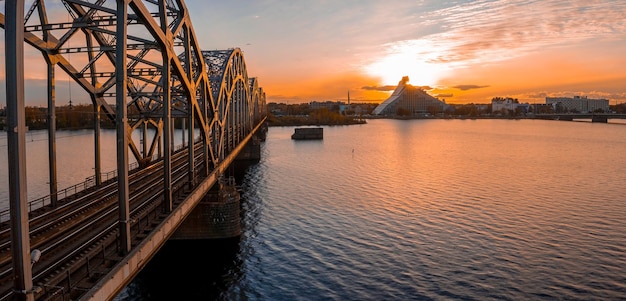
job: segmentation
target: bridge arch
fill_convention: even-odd
[[[203,127],[206,119],[203,100],[212,96],[205,91],[209,85],[198,42],[190,18],[188,9],[184,1],[150,1],[128,0],[127,31],[123,44],[117,35],[117,10],[115,1],[55,1],[35,0],[26,3],[27,11],[24,18],[24,41],[42,54],[48,68],[48,82],[52,90],[66,87],[55,87],[59,77],[54,70],[59,69],[68,75],[68,80],[78,85],[82,91],[74,91],[75,100],[89,100],[93,106],[95,144],[94,149],[95,180],[99,184],[101,175],[99,135],[101,116],[117,124],[116,99],[116,50],[118,45],[126,45],[126,109],[129,135],[138,130],[138,139],[128,138],[128,149],[135,160],[141,165],[147,165],[155,156],[163,137],[164,122],[163,118],[165,103],[171,104],[173,118],[193,119]],[[48,95],[52,103],[50,111],[54,112],[55,92]],[[0,27],[4,27],[5,16],[1,14]]]
[[[213,118],[209,125],[212,143],[212,151],[214,155],[214,164],[219,161],[239,143],[252,128],[253,113],[252,92],[243,53],[238,47],[226,50],[202,51],[207,67],[212,96],[214,102],[212,106],[213,112]]]
[[[42,53],[44,59],[51,70],[48,75],[53,87],[58,78],[53,72],[57,66],[68,75],[68,79],[76,83],[90,100],[94,108],[95,122],[94,169],[96,182],[100,183],[101,174],[99,142],[100,116],[117,123],[116,100],[116,45],[126,45],[126,101],[129,138],[128,150],[140,167],[147,166],[156,158],[162,155],[165,127],[172,128],[163,120],[166,103],[171,113],[172,123],[188,122],[187,128],[199,128],[206,145],[206,159],[214,165],[239,142],[252,127],[255,115],[261,111],[255,108],[262,91],[256,79],[250,80],[241,48],[234,48],[225,50],[201,51],[186,5],[183,1],[148,2],[137,0],[128,1],[128,32],[125,43],[118,43],[116,34],[117,12],[115,4],[108,1],[88,2],[32,0],[25,17],[25,42]],[[191,132],[187,137],[187,142],[195,138]],[[1,18],[0,27],[4,27],[4,18]]]
[[[251,102],[252,108],[250,108],[253,120],[252,119],[252,123],[254,124],[260,121],[261,117],[266,115],[266,97],[263,88],[259,86],[258,78],[252,77],[250,80],[250,86]]]

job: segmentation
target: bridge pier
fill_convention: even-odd
[[[592,118],[592,123],[608,123],[608,118],[606,116],[598,115],[593,115]]]
[[[240,201],[240,197],[235,187],[235,179],[231,177],[226,184],[222,179],[211,188],[171,237],[170,240],[194,240],[219,239],[236,237],[241,235]],[[261,157],[261,141],[265,139],[267,129],[262,127],[251,138],[241,150],[235,159],[228,168],[228,174],[233,175],[237,178],[242,176],[250,165],[258,163]]]
[[[265,141],[268,129],[267,123],[263,123],[259,129],[245,146],[236,158],[234,163],[245,163],[243,164],[246,168],[249,162],[253,164],[259,162],[261,158],[261,142]]]
[[[235,188],[233,179],[232,183],[227,184],[223,183],[217,183],[202,199],[171,237],[170,240],[194,240],[217,239],[237,237],[241,235],[240,202],[240,198],[239,194]]]
[[[266,140],[268,129],[269,127],[267,122],[264,122],[259,130],[255,135],[257,137],[263,142]]]
[[[249,161],[255,163],[260,161],[261,155],[261,139],[255,135],[245,146],[235,160],[235,162],[242,161]]]

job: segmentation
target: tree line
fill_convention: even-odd
[[[93,128],[96,115],[93,104],[79,104],[77,105],[68,105],[55,108],[56,126],[57,129],[78,129]],[[31,130],[48,129],[48,108],[42,107],[27,106],[25,109],[25,114],[26,126]],[[115,128],[115,123],[111,120],[102,112],[100,112],[100,120],[101,128]],[[5,119],[6,115],[5,109],[1,109],[0,114],[1,118],[0,129],[4,129],[6,125]]]
[[[365,123],[361,116],[370,113],[378,104],[363,103],[347,105],[342,111],[339,104],[327,107],[317,108],[313,108],[307,103],[296,104],[274,103],[268,103],[268,122],[270,126],[326,125],[341,125]]]
[[[345,115],[325,108],[312,110],[306,115],[281,115],[277,116],[272,113],[268,113],[268,122],[270,126],[289,126],[312,125],[345,125],[366,123],[363,119],[352,116]]]

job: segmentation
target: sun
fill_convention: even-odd
[[[410,81],[413,85],[420,86],[436,86],[439,80],[445,77],[448,73],[448,68],[442,64],[438,63],[434,60],[433,53],[425,46],[423,41],[416,40],[414,41],[405,41],[386,46],[387,50],[379,59],[374,59],[374,61],[364,67],[364,71],[370,75],[381,79],[382,84],[389,85],[395,84],[402,79],[403,76],[409,76]]]

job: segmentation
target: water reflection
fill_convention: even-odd
[[[624,125],[524,120],[370,120],[367,125],[325,128],[324,140],[311,143],[290,140],[294,128],[270,128],[267,141],[262,146],[262,160],[237,179],[242,191],[243,234],[239,239],[186,245],[167,246],[120,296],[119,300],[193,300],[202,299],[247,300],[444,300],[448,299],[489,300],[626,300],[626,233],[623,181],[626,176]]]
[[[251,184],[245,178],[248,174],[248,170],[252,169],[253,174],[258,168],[253,162],[237,162],[226,172],[226,176],[233,176],[237,183],[242,183],[241,215],[242,221],[242,236],[234,238],[209,240],[169,240],[148,264],[115,299],[119,301],[124,300],[240,300],[246,292],[245,287],[245,265],[253,251],[251,243],[257,232],[256,226],[260,217],[262,202],[244,186]]]
[[[229,292],[228,288],[241,279],[242,275],[241,262],[239,258],[240,250],[240,238],[233,239],[168,241],[165,245],[124,291],[118,296],[116,300],[209,300],[224,299]]]

